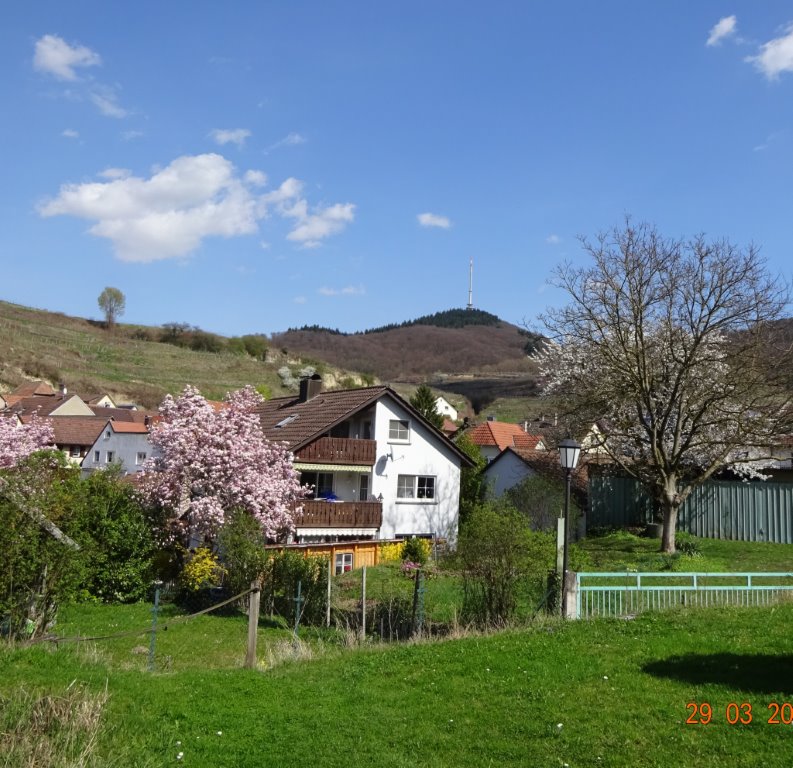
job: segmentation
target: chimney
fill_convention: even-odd
[[[485,419],[489,422],[494,422],[495,420],[495,416],[493,415],[488,415]]]
[[[151,424],[151,418],[148,414],[144,416],[144,426],[148,429],[150,428]]]
[[[61,397],[65,397],[67,393],[67,387],[65,383],[64,382],[60,382],[58,386],[59,386],[59,390]]]
[[[523,431],[526,433],[530,432],[529,431],[528,426],[528,420],[524,420],[523,425]]]
[[[322,391],[322,377],[316,373],[312,375],[313,376],[301,378],[299,384],[299,402],[306,402],[312,399]]]

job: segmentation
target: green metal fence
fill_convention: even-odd
[[[793,573],[750,573],[746,572],[726,573],[677,573],[673,572],[641,573],[629,572],[582,572],[576,574],[576,618],[613,617],[632,616],[644,611],[693,606],[704,607],[726,605],[767,605],[793,598]]]
[[[676,528],[701,537],[779,543],[793,543],[793,483],[766,481],[751,482],[731,481],[710,481],[693,491],[681,508]],[[590,478],[590,505],[586,527],[642,525],[652,521],[652,501],[633,478],[603,475]]]

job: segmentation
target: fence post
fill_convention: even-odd
[[[255,668],[257,663],[256,656],[257,637],[259,616],[261,583],[257,580],[251,583],[251,589],[249,605],[248,640],[245,667],[251,669]]]
[[[326,625],[329,629],[331,622],[331,596],[333,568],[333,557],[331,556],[328,563],[327,597],[326,616]]]
[[[365,641],[366,631],[366,577],[367,569],[365,564],[362,569],[362,599],[361,606],[362,604],[361,641]]]
[[[147,667],[150,672],[154,670],[154,665],[157,625],[157,620],[159,607],[160,589],[162,582],[158,580],[154,582],[155,587],[154,604],[151,610],[152,614],[152,625]]]
[[[578,592],[577,573],[569,570],[566,574],[566,584],[563,579],[562,589],[567,595],[566,604],[567,610],[566,615],[562,618],[569,619],[574,619],[578,618],[577,613],[577,600]]]

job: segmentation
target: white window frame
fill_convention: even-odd
[[[148,453],[140,451],[136,453],[136,464],[139,465],[145,462],[147,458],[147,454]]]
[[[95,450],[94,453],[94,463],[100,463],[101,459],[101,453],[99,450]]]
[[[397,478],[397,502],[408,502],[426,504],[432,504],[437,503],[437,477],[433,475],[414,475],[400,474]],[[430,487],[432,495],[427,496],[427,486]],[[420,488],[423,484],[424,488]]]
[[[354,552],[337,552],[335,555],[335,562],[334,571],[335,575],[340,575],[352,571],[354,568]]]
[[[113,451],[107,451],[106,454],[106,463],[109,464],[113,463],[115,456],[115,452]]]
[[[388,443],[401,443],[405,444],[410,442],[411,430],[410,420],[406,419],[389,419],[389,426]],[[404,432],[404,437],[400,435]]]

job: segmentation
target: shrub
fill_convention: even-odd
[[[216,555],[212,553],[210,549],[205,547],[198,547],[192,554],[183,567],[180,577],[180,588],[189,593],[195,593],[218,585],[223,577],[225,570],[220,564]]]
[[[151,520],[137,499],[133,486],[121,480],[117,469],[93,473],[81,483],[80,504],[75,503],[76,515],[72,534],[81,544],[80,556],[84,567],[83,587],[88,595],[106,602],[130,602],[145,599],[149,593],[153,574],[153,558],[155,546]]]
[[[551,534],[530,530],[526,517],[507,504],[490,503],[476,507],[461,531],[458,546],[459,559],[463,569],[464,587],[463,618],[480,626],[503,626],[515,618],[520,595],[535,601],[539,596],[540,586],[555,561],[555,537]],[[534,586],[534,592],[530,595],[525,592],[530,581]]]
[[[396,562],[402,560],[402,553],[405,542],[381,543],[379,550],[379,560],[381,563]]]
[[[250,514],[243,510],[235,510],[228,515],[225,523],[219,532],[217,541],[219,554],[226,571],[226,582],[233,595],[246,590],[254,580],[262,578],[267,570],[270,558],[265,548],[266,538],[260,524]]]
[[[299,582],[301,594],[301,623],[322,623],[325,614],[328,568],[328,558],[321,555],[304,555],[300,552],[292,550],[283,550],[270,556],[262,592],[265,606],[269,603],[270,609],[285,618],[290,625],[294,624],[297,604],[295,600]]]
[[[675,547],[678,552],[689,557],[702,557],[702,551],[700,542],[688,532],[680,531],[676,533]]]
[[[402,548],[401,557],[402,561],[408,561],[422,565],[426,563],[431,553],[431,541],[427,539],[422,539],[415,537],[411,537],[405,541]]]

